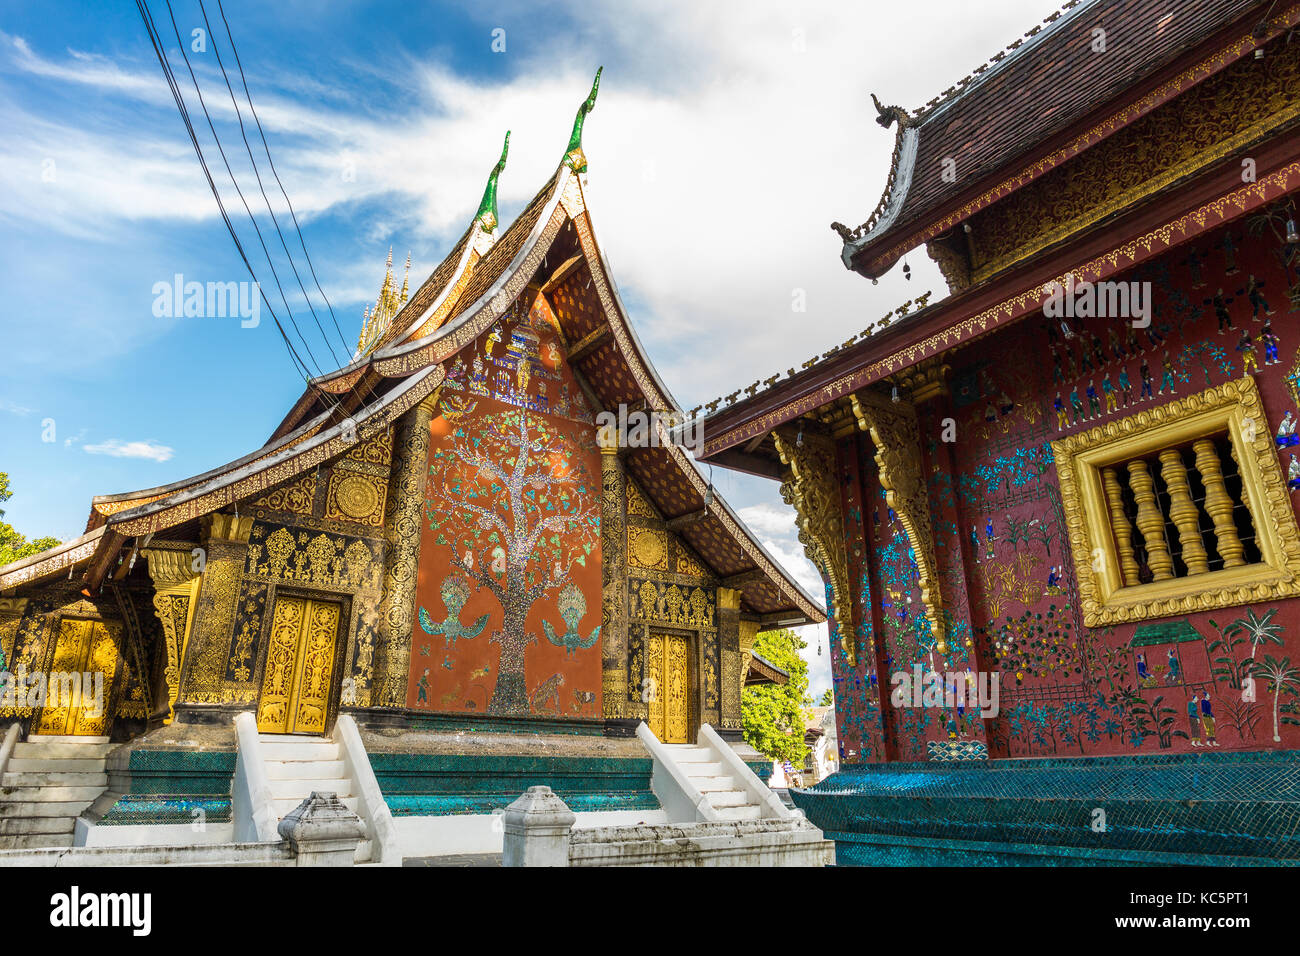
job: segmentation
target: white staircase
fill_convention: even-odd
[[[259,741],[271,793],[271,809],[277,824],[315,791],[335,793],[341,802],[360,816],[357,787],[346,768],[339,743],[327,737],[259,734]],[[369,862],[372,857],[372,840],[366,839],[359,842],[355,862]]]
[[[258,734],[254,716],[249,712],[236,716],[237,760],[232,790],[235,839],[262,842],[279,841],[278,824],[314,792],[332,793],[364,823],[367,835],[357,846],[355,862],[401,866],[401,857],[391,814],[380,790],[355,723],[350,715],[339,715],[330,736]]]
[[[757,801],[741,788],[711,747],[685,744],[663,745],[669,756],[678,766],[686,777],[703,795],[719,820],[728,821],[757,820],[762,817],[762,808]]]
[[[73,846],[76,821],[79,815],[107,789],[106,756],[115,745],[106,737],[36,735],[26,742],[16,743],[0,777],[0,850]]]
[[[670,823],[712,822],[741,822],[763,820],[791,820],[797,812],[789,810],[743,761],[733,748],[709,724],[702,724],[695,744],[663,744],[643,721],[635,732],[653,758],[652,787]]]

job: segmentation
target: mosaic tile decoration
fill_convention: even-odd
[[[548,785],[574,810],[658,809],[659,803],[651,788],[652,760],[645,758],[560,757],[554,756],[371,753],[371,763],[381,790],[394,816],[489,813],[509,805],[531,786]]]
[[[1090,758],[851,765],[809,789],[790,791],[795,804],[843,850],[844,862],[875,862],[882,866],[890,856],[915,862],[921,850],[863,850],[849,845],[867,843],[901,847],[908,841],[937,841],[930,854],[964,849],[969,857],[980,845],[1027,849],[1034,854],[1051,847],[1070,856],[1103,858],[1117,852],[1175,854],[1229,863],[1237,858],[1259,863],[1300,861],[1300,753],[1293,750],[1262,753],[1209,753]]]
[[[928,741],[927,746],[929,761],[939,761],[988,760],[988,755],[987,747],[983,741],[975,740],[955,740],[951,741]]]
[[[225,823],[231,821],[231,786],[236,760],[235,751],[150,750],[138,749],[129,754],[129,792],[122,796],[98,823],[107,826],[136,825],[194,825],[199,818],[208,823]],[[196,816],[195,811],[202,811],[201,817]]]

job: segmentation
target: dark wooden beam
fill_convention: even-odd
[[[568,352],[568,360],[570,364],[576,363],[600,346],[610,334],[610,329],[607,324],[603,324],[577,342]]]
[[[702,509],[671,518],[665,521],[665,525],[666,529],[673,532],[677,532],[689,527],[703,520],[707,517],[708,513],[706,509]]]
[[[719,586],[736,590],[742,590],[749,586],[767,582],[767,574],[757,567],[748,571],[742,572],[720,580]]]
[[[759,620],[760,630],[774,629],[781,627],[792,627],[810,623],[804,615],[797,610],[792,609],[764,615]]]
[[[556,268],[541,285],[540,290],[544,294],[548,294],[572,272],[585,262],[585,258],[581,253],[568,259]]]

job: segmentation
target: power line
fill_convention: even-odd
[[[260,134],[271,170],[288,206],[310,270],[318,291],[328,307],[337,332],[347,355],[349,350],[331,304],[324,292],[317,277],[304,240],[293,206],[281,181],[272,159],[263,129],[252,102],[242,65],[221,1],[218,0],[218,6],[244,87],[247,100]]]
[[[310,371],[297,352],[261,286],[226,209],[202,151],[185,103],[165,53],[165,49],[147,4],[147,0],[136,0],[137,8],[140,13],[155,52],[208,184],[216,202],[222,219],[248,272],[252,277],[296,368],[310,388],[312,385]],[[323,390],[315,386],[324,396]]]
[[[212,32],[203,1],[199,0],[200,8],[216,60],[224,79],[234,107],[243,142],[246,148],[262,196],[286,256],[319,331],[334,360],[340,367],[348,363],[340,361],[323,329],[294,262],[266,192],[250,145],[247,138],[241,111],[220,55],[218,46]]]
[[[316,375],[323,375],[323,369],[316,359],[289,306],[264,238],[230,166],[228,159],[221,144],[195,75],[179,33],[170,0],[165,0],[174,31],[175,37],[212,135],[231,181],[255,230],[289,318],[312,363],[316,367]]]

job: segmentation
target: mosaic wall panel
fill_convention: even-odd
[[[922,406],[922,429],[936,550],[956,559],[942,573],[951,651],[937,655],[921,610],[915,563],[905,534],[878,486],[861,504],[865,556],[864,593],[878,594],[879,624],[872,638],[882,680],[917,663],[945,671],[997,671],[1001,684],[999,715],[985,722],[951,709],[894,709],[885,719],[893,759],[925,760],[932,742],[986,740],[990,757],[1019,757],[1300,748],[1300,607],[1284,599],[1094,630],[1083,625],[1050,441],[1245,375],[1254,375],[1291,493],[1300,487],[1300,342],[1293,319],[1300,313],[1300,250],[1284,241],[1281,221],[1254,214],[1116,279],[1150,283],[1153,303],[1151,326],[1139,329],[1120,318],[1072,317],[1066,325],[1035,318],[952,356],[951,398]],[[862,714],[873,693],[869,675],[834,656],[837,699],[844,707],[840,735],[850,761],[882,759],[863,734]],[[957,429],[949,466],[938,445],[946,416]],[[865,453],[858,463],[865,474],[872,465]]]
[[[431,433],[407,706],[420,710],[593,719],[602,715],[600,523],[602,476],[592,414],[565,358],[565,341],[544,297],[524,295],[502,318],[451,362]]]

